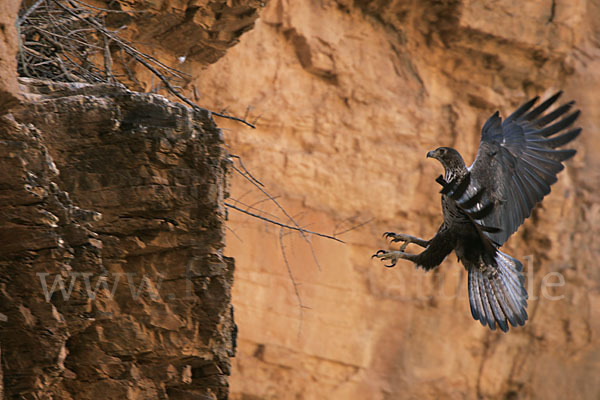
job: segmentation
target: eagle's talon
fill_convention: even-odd
[[[397,234],[394,232],[385,232],[383,235],[385,239],[389,240],[393,243],[401,241],[404,241],[405,239],[401,237],[402,235]]]
[[[371,258],[375,258],[375,257],[379,258],[380,256],[380,254],[384,253],[387,251],[379,249],[376,253],[371,256]]]
[[[411,241],[411,236],[409,235],[402,234],[398,234],[394,232],[385,232],[383,236],[387,239],[391,241],[393,243],[401,242],[405,242],[410,243]]]
[[[391,243],[404,242],[400,248],[400,252],[404,252],[409,244],[413,243],[424,248],[425,248],[429,245],[430,241],[406,234],[401,234],[403,233],[398,234],[393,232],[385,232],[383,236],[391,241]]]
[[[385,232],[382,236],[386,239],[390,239],[390,237],[394,237],[397,235],[393,232]],[[392,240],[393,242],[393,239]]]
[[[385,267],[390,268],[394,267],[399,259],[402,258],[401,255],[403,253],[396,251],[383,250],[379,250],[371,257],[373,258],[377,258],[381,260],[382,261],[388,260],[392,263],[388,265],[383,264]]]

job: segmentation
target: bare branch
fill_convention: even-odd
[[[232,166],[234,169],[236,171],[255,186],[266,196],[275,204],[290,221],[294,224],[297,229],[302,235],[305,240],[308,240],[304,234],[304,230],[298,225],[294,219],[280,204],[276,199],[263,189],[262,184],[249,176],[245,174],[241,171],[234,165]]]
[[[234,202],[240,204],[245,207],[246,207],[247,210],[253,210],[260,213],[264,215],[267,215],[272,218],[276,220],[277,216],[273,214],[255,207],[252,205],[247,204],[239,200],[230,197],[231,200],[236,201]],[[266,201],[269,199],[264,199],[260,201]]]
[[[97,10],[103,12],[108,13],[129,14],[137,14],[148,13],[151,11],[145,10],[139,10],[141,11],[131,10],[124,11],[122,10],[113,10],[102,8],[96,7],[85,3],[78,0],[71,0],[69,1],[74,2],[80,4],[81,6]]]
[[[373,217],[363,222],[350,227],[350,228],[344,230],[340,232],[334,231],[334,236],[342,235],[343,234],[359,228],[373,221],[374,219]]]
[[[300,227],[293,217],[281,206],[279,202],[264,189],[263,190],[264,185],[253,176],[244,165],[240,157],[236,155],[229,155],[233,158],[236,158],[239,162],[244,171],[242,171],[232,164],[233,169],[250,182],[256,187],[281,210],[284,215],[295,225],[295,230],[299,231],[305,241],[309,246],[312,257],[319,271],[322,269],[315,252],[311,240],[303,232],[310,232]],[[334,236],[323,235],[332,238]]]
[[[230,227],[225,224],[225,228],[229,230],[239,241],[243,243],[244,242],[242,238]]]
[[[256,126],[249,122],[248,122],[241,118],[236,117],[218,113],[214,112],[210,112],[213,113],[211,114],[219,117],[228,119],[243,123],[244,124],[254,129],[256,128]]]
[[[263,199],[255,201],[254,203],[250,204],[250,208],[251,207],[255,208],[257,205],[271,200],[267,198],[263,198]],[[273,198],[277,199],[281,196],[273,196]]]
[[[261,186],[264,187],[264,185],[250,173],[243,163],[243,162],[240,156],[232,154],[229,154],[230,157],[233,158],[237,159],[245,174],[246,174],[255,182]]]
[[[17,25],[21,25],[22,21],[23,21],[45,1],[46,0],[38,0],[28,9],[23,14],[18,20],[17,23]]]
[[[298,337],[300,337],[303,319],[303,305],[301,297],[299,292],[298,285],[293,275],[285,250],[285,246],[283,240],[283,227],[281,227],[279,235],[279,239],[280,247],[285,266],[288,272],[289,277],[292,283],[296,298],[297,298],[299,315]]]
[[[268,222],[286,229],[297,231],[325,238],[336,241],[341,243],[345,243],[344,241],[332,236],[304,229],[294,226],[287,225],[282,223],[259,215],[243,209],[235,206],[227,202],[223,203],[228,207],[243,213],[262,220]]]

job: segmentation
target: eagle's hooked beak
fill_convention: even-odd
[[[428,152],[426,157],[429,158],[436,158],[434,157],[435,155],[435,150],[430,151]]]

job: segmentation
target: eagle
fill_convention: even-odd
[[[444,168],[444,175],[436,178],[441,187],[443,221],[434,238],[427,240],[405,234],[386,232],[383,236],[393,242],[403,242],[399,250],[379,250],[372,256],[391,263],[385,267],[394,267],[399,259],[408,260],[427,271],[437,268],[453,250],[468,272],[468,293],[472,317],[494,331],[497,325],[505,333],[510,327],[523,326],[528,318],[526,309],[528,296],[522,274],[522,263],[499,249],[532,212],[533,208],[550,192],[552,184],[557,181],[557,175],[564,167],[563,163],[575,155],[575,149],[557,149],[569,143],[581,133],[581,128],[570,128],[580,114],[579,110],[571,112],[574,102],[568,102],[549,111],[561,95],[560,91],[538,105],[538,96],[518,107],[508,118],[502,120],[497,111],[482,126],[480,144],[474,162],[468,168],[458,150],[448,147],[440,147],[427,153],[427,157],[438,160]],[[411,242],[425,249],[418,255],[404,251]]]

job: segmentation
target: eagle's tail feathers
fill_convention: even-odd
[[[509,324],[513,326],[523,326],[528,317],[526,310],[528,297],[524,285],[524,279],[521,273],[523,267],[521,263],[514,258],[496,250],[495,265],[487,265],[483,268],[471,267],[469,271],[468,283],[471,312],[474,319],[480,321],[483,326],[488,325],[491,330],[495,330],[497,324],[504,333],[509,330]]]

